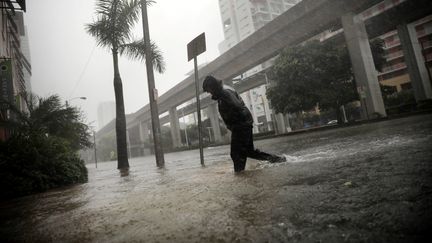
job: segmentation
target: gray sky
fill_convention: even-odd
[[[95,40],[84,31],[84,24],[94,22],[95,0],[40,0],[27,2],[27,11],[24,16],[28,31],[30,45],[32,69],[32,88],[34,93],[45,97],[49,95],[57,94],[65,100],[84,95],[88,100],[73,99],[70,104],[83,108],[89,123],[97,119],[97,105],[104,101],[114,101],[112,56],[109,50],[99,47],[95,47]],[[186,44],[204,31],[206,35],[207,51],[198,57],[198,63],[210,62],[220,55],[217,46],[223,39],[223,35],[218,4],[218,0],[158,0],[148,8],[150,35],[151,39],[155,41],[163,52],[167,68],[165,73],[159,74],[155,73],[156,86],[160,95],[164,93],[178,83],[186,78],[185,74],[193,69],[193,61],[187,62]],[[123,83],[126,113],[132,113],[148,103],[148,91],[145,64],[138,61],[130,61],[126,58],[120,58],[120,71]],[[142,24],[141,19],[136,28],[135,35],[142,38]]]

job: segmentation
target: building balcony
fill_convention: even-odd
[[[404,56],[402,49],[401,51],[399,51],[392,53],[387,54],[386,57],[385,56],[387,62],[389,62],[396,59]]]
[[[385,44],[383,48],[383,49],[387,50],[392,48],[400,46],[401,44],[399,40],[391,42],[385,42]]]
[[[0,6],[0,8],[4,9],[8,9],[12,11],[13,13],[16,10],[18,10],[26,12],[26,0],[18,0],[14,1],[8,0],[1,0],[0,2],[5,3],[7,4],[4,6]]]
[[[397,71],[402,70],[407,68],[406,64],[404,63],[400,63],[387,67],[383,68],[381,73],[380,71],[378,74],[378,76],[380,76],[384,75]]]
[[[426,41],[422,41],[421,44],[423,50],[427,50],[431,48],[432,48],[432,41],[430,40]]]

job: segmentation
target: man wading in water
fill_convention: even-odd
[[[248,157],[258,160],[266,160],[272,163],[283,162],[287,161],[285,157],[266,153],[254,148],[252,130],[253,119],[250,112],[237,92],[231,87],[222,84],[222,81],[217,79],[212,76],[207,76],[203,83],[203,90],[211,94],[213,100],[217,100],[219,112],[228,129],[232,132],[231,139],[231,150],[230,155],[234,164],[234,172],[242,172],[245,168],[247,157]]]

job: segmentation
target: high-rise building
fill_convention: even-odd
[[[407,90],[412,88],[406,65],[404,59],[404,55],[399,37],[398,32],[395,30],[385,34],[379,37],[384,41],[384,48],[386,51],[386,62],[381,73],[379,73],[378,78],[381,84],[393,87],[395,92],[399,92],[403,90]],[[432,69],[432,15],[430,15],[414,23],[417,37],[422,49],[423,58],[425,63],[421,65],[426,65],[429,73],[429,79]]]
[[[103,102],[99,103],[97,111],[98,119],[98,126],[100,130],[102,128],[116,117],[116,109],[115,102],[113,101],[105,101],[107,102]]]
[[[23,111],[27,108],[25,104],[23,95],[27,90],[31,71],[31,66],[29,61],[23,51],[23,45],[25,45],[26,35],[23,14],[26,10],[25,5],[25,0],[9,1],[11,0],[4,0],[0,2],[0,60],[0,98],[16,105],[19,109]],[[5,106],[0,106],[0,121],[14,119],[14,114]],[[8,139],[9,133],[6,128],[0,127],[0,140]],[[24,48],[24,52],[29,53],[29,50]]]
[[[302,0],[219,0],[219,4],[224,35],[224,39],[219,45],[219,50],[221,54],[225,52],[232,47],[275,18]],[[254,120],[254,132],[265,132],[269,130],[273,130],[272,116],[272,112],[269,106],[266,96],[266,87],[264,85],[240,94],[245,103],[252,113]],[[266,61],[241,75],[240,78],[245,78],[254,74],[272,65],[272,61]]]
[[[219,51],[223,53],[235,45],[272,20],[279,15],[301,1],[299,0],[219,0],[219,4],[225,39],[219,45]]]
[[[404,90],[410,90],[412,87],[406,64],[405,65],[404,54],[400,39],[397,30],[393,30],[378,37],[384,41],[384,47],[386,54],[386,62],[381,70],[378,74],[378,79],[381,84],[392,87],[395,93]],[[414,22],[415,33],[422,52],[424,63],[419,65],[425,65],[428,73],[429,79],[431,79],[432,65],[432,15],[427,16]],[[366,19],[379,14],[407,0],[385,0],[362,13],[362,18]]]
[[[24,24],[24,35],[20,35],[21,41],[21,52],[24,58],[23,57],[22,64],[22,69],[23,77],[24,79],[27,92],[31,92],[32,91],[31,80],[31,58],[30,51],[28,34],[26,26]]]

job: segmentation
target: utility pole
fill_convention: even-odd
[[[154,147],[157,167],[163,168],[165,163],[164,158],[163,150],[161,142],[161,132],[160,125],[158,108],[157,103],[158,94],[155,85],[154,75],[152,61],[153,58],[151,52],[150,39],[148,23],[147,8],[147,0],[141,0],[142,19],[143,23],[143,28],[144,42],[146,43],[145,54],[146,58],[145,59],[147,72],[148,88],[150,102],[151,116],[154,145]]]

